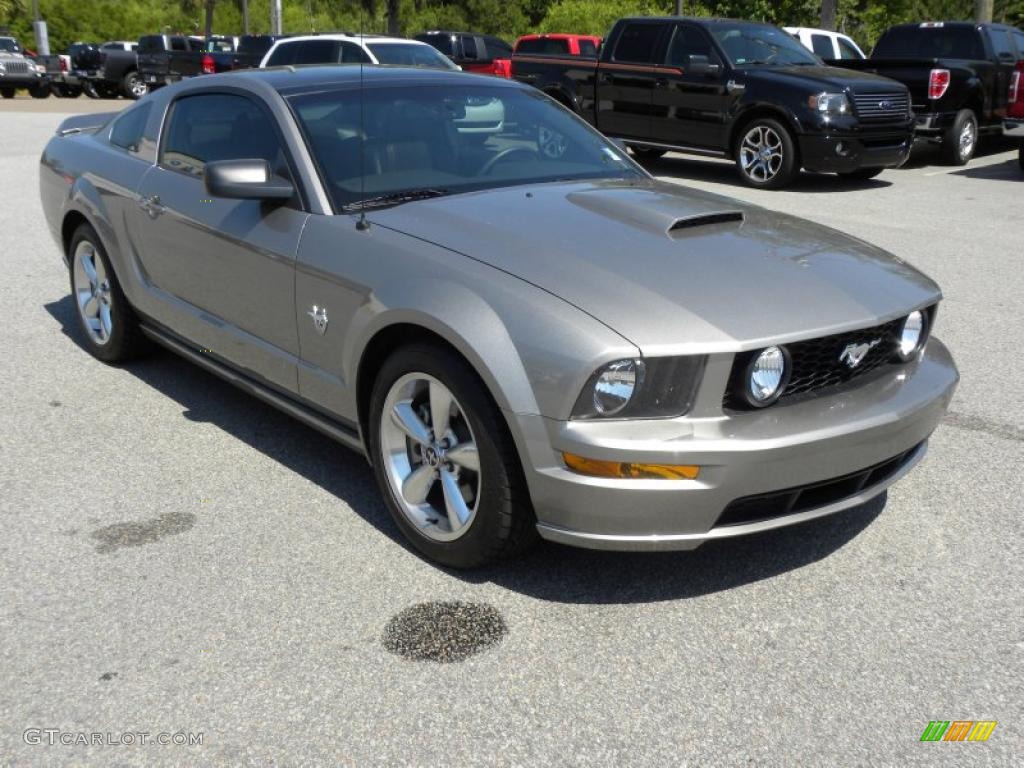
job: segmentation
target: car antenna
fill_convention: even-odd
[[[370,226],[365,213],[365,158],[366,144],[364,110],[364,66],[362,54],[359,61],[359,103],[360,125],[360,216],[355,227],[359,231],[368,231]],[[360,46],[362,46],[364,8],[360,6]]]

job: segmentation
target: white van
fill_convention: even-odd
[[[820,29],[801,27],[784,27],[784,30],[794,36],[807,48],[823,59],[863,59],[867,58],[857,44],[849,37],[840,33]]]

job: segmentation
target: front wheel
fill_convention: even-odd
[[[93,356],[105,362],[114,363],[134,357],[145,348],[145,341],[139,329],[139,323],[123,292],[103,247],[94,229],[87,224],[82,224],[73,235],[70,248],[70,270],[71,292],[86,348]]]
[[[779,121],[769,118],[762,118],[754,121],[742,129],[735,150],[737,168],[743,181],[750,186],[763,189],[779,189],[791,183],[800,172],[795,143],[789,130]]]
[[[11,87],[5,88],[0,88],[0,95],[5,99],[13,99],[15,96],[16,89]]]
[[[491,400],[479,378],[464,360],[445,347],[418,343],[399,349],[386,361],[376,379],[371,397],[369,420],[369,442],[377,482],[395,522],[412,545],[426,556],[449,567],[466,568],[481,566],[524,550],[536,537],[534,518],[514,443],[498,408]]]
[[[966,165],[974,156],[978,142],[978,123],[973,111],[964,109],[960,111],[957,115],[953,125],[943,136],[942,147],[946,161],[951,165],[960,166]]]
[[[837,174],[842,178],[854,181],[864,181],[872,179],[880,175],[885,169],[881,167],[873,168],[862,168],[852,171]]]
[[[50,85],[46,83],[32,87],[28,90],[32,98],[37,99],[42,99],[50,97]]]

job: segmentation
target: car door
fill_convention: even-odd
[[[609,58],[598,65],[597,78],[597,126],[603,133],[615,137],[651,139],[651,127],[652,95],[658,74],[654,63],[661,60],[662,38],[666,25],[659,21],[636,20],[624,24]]]
[[[297,346],[294,300],[294,266],[299,237],[307,218],[299,193],[288,205],[271,205],[255,200],[211,198],[203,183],[204,164],[220,159],[266,159],[276,173],[295,179],[294,169],[274,117],[259,100],[241,92],[206,92],[182,95],[171,103],[162,133],[157,165],[145,176],[139,191],[141,246],[140,259],[149,282],[180,310],[175,330],[217,358],[288,392],[296,389]]]
[[[663,143],[697,148],[720,149],[724,147],[726,133],[725,122],[731,96],[726,86],[727,77],[726,69],[709,36],[699,27],[688,24],[677,24],[674,28],[664,63],[658,66],[653,94],[652,123],[653,140]],[[697,72],[693,69],[698,63],[703,68]]]

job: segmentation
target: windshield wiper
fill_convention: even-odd
[[[384,194],[349,203],[342,206],[342,210],[346,212],[357,212],[363,210],[396,205],[407,202],[444,196],[450,194],[450,190],[439,188],[422,188],[397,191]]]

